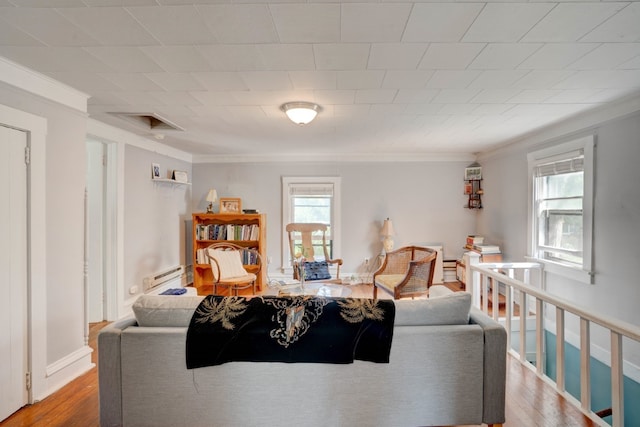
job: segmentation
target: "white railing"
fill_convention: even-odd
[[[467,289],[472,295],[473,305],[499,321],[504,320],[507,333],[507,349],[528,368],[535,369],[526,359],[527,351],[527,318],[535,315],[536,375],[555,386],[556,390],[600,425],[608,426],[606,422],[591,410],[591,391],[590,368],[591,354],[590,331],[591,324],[597,324],[610,332],[611,400],[612,427],[624,427],[623,350],[622,346],[623,336],[640,344],[640,327],[595,313],[549,293],[544,290],[544,277],[542,265],[535,263],[479,263],[479,256],[472,253],[467,264]],[[565,315],[566,311],[580,318],[580,400],[576,399],[565,390]],[[556,382],[544,373],[544,304],[555,307],[556,341]],[[519,306],[519,347],[518,351],[511,348],[512,321],[516,299]],[[504,319],[499,316],[499,303],[492,303],[491,314],[488,305],[490,291],[493,302],[498,302],[501,294],[504,299],[505,307]],[[531,284],[531,276],[534,271],[538,272],[538,279],[535,285]]]

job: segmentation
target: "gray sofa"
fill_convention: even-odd
[[[506,333],[501,325],[479,311],[470,308],[470,294],[441,292],[443,296],[428,299],[396,301],[396,313],[389,364],[356,361],[352,364],[236,362],[190,370],[186,369],[185,352],[186,332],[192,313],[203,297],[142,296],[134,304],[135,316],[107,325],[98,336],[100,416],[102,426],[383,426],[420,426],[431,425],[500,424],[504,422],[506,353]]]

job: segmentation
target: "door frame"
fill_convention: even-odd
[[[28,392],[28,402],[32,403],[45,397],[47,393],[46,357],[47,351],[47,341],[46,332],[47,328],[46,295],[47,286],[46,277],[46,246],[42,241],[46,234],[46,147],[47,119],[0,104],[0,123],[6,126],[27,133],[27,145],[30,151],[30,161],[27,166],[27,339],[28,353],[27,357],[28,369],[31,374],[31,388]]]

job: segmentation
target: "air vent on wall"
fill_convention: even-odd
[[[116,112],[109,112],[113,115],[145,129],[149,131],[172,130],[183,131],[185,129],[154,113],[138,113]]]

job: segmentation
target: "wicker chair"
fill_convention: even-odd
[[[292,260],[296,260],[296,246],[297,242],[301,242],[301,249],[300,254],[304,255],[306,267],[310,267],[310,263],[317,262],[314,251],[314,244],[322,246],[324,258],[328,266],[333,265],[337,265],[336,278],[318,278],[308,277],[304,280],[321,280],[327,283],[334,283],[341,284],[340,273],[340,268],[343,262],[342,259],[330,259],[326,239],[327,224],[319,223],[291,223],[286,226],[289,241],[290,255]],[[299,280],[298,270],[294,264],[294,279]]]
[[[262,267],[262,259],[258,251],[251,248],[247,248],[231,243],[220,242],[222,243],[215,243],[207,247],[205,251],[211,265],[213,277],[213,294],[217,294],[217,286],[229,287],[229,294],[238,295],[238,290],[245,289],[251,287],[254,295],[256,292],[256,285],[257,277]],[[243,264],[243,259],[252,265],[253,272],[247,272]]]
[[[429,288],[432,284],[437,253],[436,251],[426,248],[417,246],[407,246],[387,253],[381,267],[373,274],[373,298],[377,300],[377,292],[378,288],[392,295],[394,299],[399,299],[405,297],[411,297],[420,296],[428,293]]]

